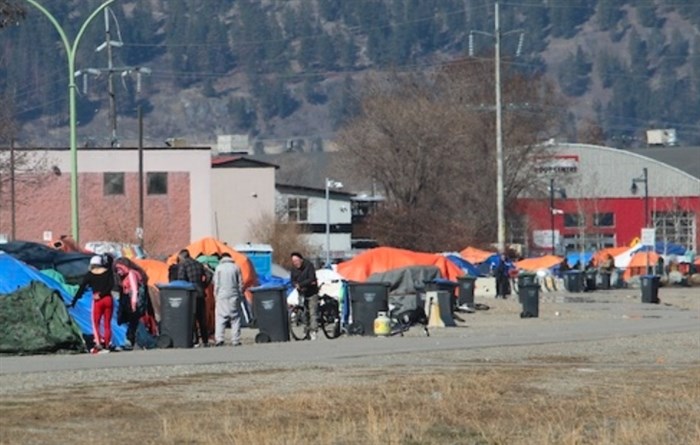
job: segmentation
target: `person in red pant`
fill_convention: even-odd
[[[109,352],[111,345],[111,322],[113,307],[113,302],[112,291],[114,287],[114,275],[112,270],[106,266],[103,256],[93,256],[90,261],[90,269],[83,279],[81,284],[71,303],[71,307],[74,307],[77,302],[83,295],[86,289],[90,288],[92,295],[92,323],[95,346],[91,349],[91,353]],[[100,325],[101,321],[103,326],[103,334],[100,333]]]

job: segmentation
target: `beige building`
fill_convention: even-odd
[[[251,159],[240,155],[213,157],[211,164],[211,197],[213,221],[213,235],[231,246],[256,241],[249,238],[250,226],[265,215],[275,215],[275,175],[276,165]]]

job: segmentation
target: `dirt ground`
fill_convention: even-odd
[[[132,368],[0,375],[0,444],[89,444],[102,443],[185,444],[548,444],[700,444],[700,317],[698,330],[560,343],[428,351],[405,354],[350,358],[327,363],[266,365],[247,363],[224,363],[170,367]],[[543,295],[539,325],[544,331],[568,319],[618,322],[656,317],[653,307],[629,304],[639,298],[634,291],[617,291],[612,293]],[[489,301],[490,311],[463,315],[458,329],[433,330],[436,338],[484,333],[534,321],[517,319],[518,305],[513,300]],[[662,293],[662,303],[682,314],[700,315],[700,295],[690,290]],[[254,333],[245,332],[247,347],[260,347],[250,343]],[[342,349],[343,338],[332,344]],[[417,329],[409,335],[421,335]]]

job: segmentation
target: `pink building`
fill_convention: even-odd
[[[195,239],[211,235],[211,160],[209,148],[144,148],[144,246],[151,256],[163,256],[171,254]],[[86,148],[78,150],[79,240],[81,245],[91,241],[138,242],[137,233],[139,222],[138,151],[134,148]],[[70,177],[70,151],[66,149],[16,149],[14,239],[42,242],[71,234]],[[4,176],[0,193],[0,233],[11,239],[13,231],[10,188]]]

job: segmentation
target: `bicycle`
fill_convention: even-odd
[[[320,295],[317,312],[317,318],[318,326],[328,340],[338,338],[341,334],[341,324],[340,313],[337,300],[327,295]],[[302,301],[298,304],[290,307],[289,312],[289,324],[291,337],[298,341],[311,339],[307,321],[309,316],[306,301]]]

